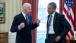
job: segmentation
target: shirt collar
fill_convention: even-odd
[[[53,18],[55,14],[55,11],[52,15]]]
[[[22,13],[24,17],[26,17],[26,13],[25,15],[23,11]]]

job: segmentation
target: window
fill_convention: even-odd
[[[38,7],[38,17],[40,20],[40,24],[38,28],[37,29],[37,39],[36,43],[45,43],[46,33],[46,25],[48,12],[47,11],[47,5],[51,2],[55,2],[57,4],[57,8],[56,11],[59,12],[59,0],[47,0],[49,1],[45,0],[39,0]]]

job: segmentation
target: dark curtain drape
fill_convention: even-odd
[[[37,18],[38,12],[38,0],[22,0],[22,5],[26,2],[30,3],[32,6],[32,11],[31,15],[33,20],[33,23],[35,23]],[[36,30],[38,29],[34,29],[32,32],[32,43],[36,43]]]
[[[76,31],[76,0],[73,0],[74,4],[74,10],[75,8],[74,14],[74,18],[75,22],[74,27],[75,29],[74,30]]]

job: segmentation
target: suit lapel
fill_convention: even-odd
[[[21,22],[25,22],[26,24],[26,21],[22,13],[20,13],[20,20]]]
[[[47,24],[47,33],[48,35],[49,26],[50,22],[49,24],[49,19],[50,15],[48,15]]]
[[[50,15],[48,15],[47,25],[49,25],[49,19]]]
[[[57,13],[55,13],[53,21],[53,25],[55,22],[57,17]]]

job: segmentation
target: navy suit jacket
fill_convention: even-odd
[[[70,30],[71,29],[71,26],[69,23],[66,19],[63,14],[60,14],[56,12],[54,17],[54,20],[53,20],[53,28],[54,28],[54,31],[56,36],[61,36],[61,39],[64,39],[66,35]],[[47,34],[46,35],[47,36],[46,39],[48,36],[47,34],[48,34],[49,28],[48,26],[49,26],[49,23],[47,22]],[[49,18],[49,15],[48,15],[48,18]],[[48,20],[47,21],[48,21]]]
[[[29,26],[27,23],[23,15],[22,14],[22,13],[19,14],[14,17],[14,18],[10,31],[13,32],[17,32],[16,37],[16,43],[32,43],[32,39],[31,30],[35,29],[35,28],[39,26],[35,23],[34,25],[32,22],[32,18],[29,14],[28,16],[29,22]],[[25,25],[25,27],[19,30],[18,25],[21,25],[19,24],[23,22]]]

